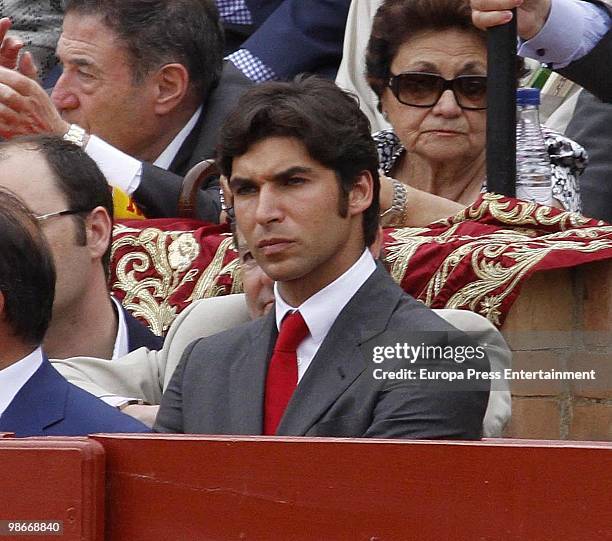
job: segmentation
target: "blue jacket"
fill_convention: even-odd
[[[258,57],[282,79],[289,79],[301,72],[318,73],[327,77],[334,78],[342,56],[343,41],[350,0],[245,0],[253,19],[255,30],[242,46]]]
[[[156,335],[145,325],[132,316],[123,306],[122,308],[124,313],[128,335],[128,351],[131,352],[141,347],[145,347],[151,350],[160,350],[163,346],[163,338]]]
[[[71,384],[54,369],[45,356],[40,367],[21,389],[0,418],[0,432],[14,432],[17,437],[40,436],[80,436],[100,432],[148,432],[149,430],[144,424],[108,405],[89,393]]]

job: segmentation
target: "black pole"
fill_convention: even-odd
[[[515,135],[516,117],[516,9],[513,9],[513,18],[509,23],[491,28],[487,31],[488,74],[487,89],[487,147],[486,151],[487,191],[515,197],[516,165],[516,139]]]

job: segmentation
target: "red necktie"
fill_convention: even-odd
[[[296,349],[303,340],[309,333],[308,327],[300,313],[296,311],[286,316],[282,322],[281,327],[268,368],[266,383],[264,413],[264,435],[274,435],[288,403],[297,385],[298,377]]]

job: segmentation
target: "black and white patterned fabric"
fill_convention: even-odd
[[[559,200],[565,210],[580,212],[582,208],[578,184],[578,177],[586,167],[588,163],[588,156],[584,148],[574,141],[543,126],[542,129],[551,163],[551,172],[552,192],[554,197]],[[399,139],[392,130],[382,130],[373,135],[379,155],[380,167],[386,174],[390,174],[397,161],[406,151]],[[486,179],[484,179],[482,191],[486,191]]]
[[[277,75],[256,56],[246,49],[239,49],[227,57],[242,73],[252,81],[256,83],[277,79]]]
[[[17,37],[24,42],[26,49],[32,53],[39,70],[39,75],[41,79],[56,65],[55,49],[61,30],[63,15],[63,9],[62,0],[47,0],[43,1],[23,0],[0,0],[0,17],[10,17],[13,23],[9,34]]]
[[[246,4],[245,0],[216,0],[216,4],[218,9],[221,20],[225,22],[238,24],[249,25],[253,23],[251,14]]]

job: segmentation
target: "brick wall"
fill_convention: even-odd
[[[505,436],[520,438],[586,440],[601,440],[612,441],[612,261],[606,261],[568,269],[537,273],[526,282],[503,327],[502,331],[513,352],[513,369],[596,370],[596,381],[560,381],[516,380],[511,382],[513,401],[513,415]]]

